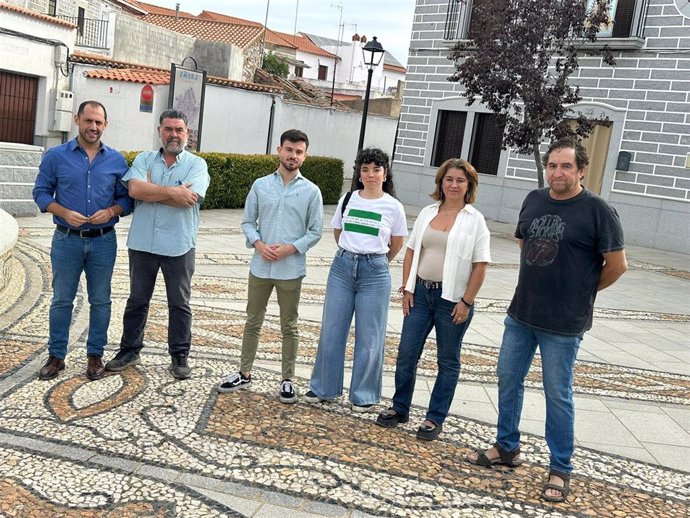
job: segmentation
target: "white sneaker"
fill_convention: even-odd
[[[307,403],[312,404],[316,404],[321,402],[325,400],[317,396],[314,392],[310,390],[304,395],[304,399]]]
[[[351,407],[352,411],[358,413],[365,413],[370,411],[374,406],[373,404],[367,405],[358,405],[352,404]]]
[[[294,385],[292,381],[288,379],[282,381],[279,390],[279,398],[282,403],[289,404],[295,403],[297,399],[296,391]]]

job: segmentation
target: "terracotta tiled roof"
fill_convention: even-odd
[[[20,7],[0,1],[0,9],[4,9],[35,18],[45,22],[50,23],[72,29],[78,27],[73,23],[29,9]]]
[[[361,95],[346,94],[338,93],[334,93],[333,98],[334,100],[339,101],[359,100],[363,100],[362,99]]]
[[[397,72],[405,74],[406,72],[406,68],[400,66],[384,63],[384,70],[392,71],[393,72]]]
[[[159,85],[169,84],[170,70],[114,60],[101,55],[76,51],[71,57],[71,62],[107,67],[103,69],[95,69],[87,72],[87,77],[95,79],[103,79]],[[283,93],[279,85],[264,85],[255,83],[239,81],[211,76],[207,76],[207,83],[233,87],[246,90],[273,93]]]
[[[174,16],[176,15],[175,9],[171,9],[162,7],[147,3],[135,0],[130,0],[130,3],[142,9],[148,13],[151,14]],[[184,11],[180,11],[178,16],[190,17],[194,18],[194,15],[190,13]]]
[[[210,20],[243,25],[249,25],[258,27],[262,27],[264,26],[260,23],[230,16],[223,14],[210,11],[203,10],[200,14],[198,14],[196,18]]]
[[[193,36],[200,39],[233,44],[243,49],[259,39],[263,29],[261,25],[254,26],[252,25],[221,22],[196,18],[179,17],[164,15],[150,14],[139,19],[149,23],[154,24],[176,32]]]
[[[171,73],[157,70],[133,69],[119,68],[121,69],[97,69],[88,71],[85,77],[95,79],[104,79],[147,84],[158,85],[162,85],[169,84],[170,74]]]
[[[314,55],[323,56],[335,59],[336,55],[322,49],[313,43],[309,38],[299,35],[293,35],[268,29],[266,41],[276,45],[285,46],[292,48],[296,47],[300,51]]]

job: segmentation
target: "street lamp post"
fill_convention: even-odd
[[[359,141],[358,148],[358,152],[363,148],[368,110],[372,77],[374,69],[380,62],[385,52],[381,44],[377,41],[377,37],[374,36],[372,40],[366,43],[366,45],[362,48],[364,63],[368,70],[367,83],[366,87]]]

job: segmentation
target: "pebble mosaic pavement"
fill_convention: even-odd
[[[37,517],[167,517],[244,516],[240,512],[207,497],[181,482],[187,477],[237,484],[349,508],[363,516],[459,516],[687,517],[690,513],[690,486],[688,474],[582,448],[575,450],[577,475],[572,482],[573,495],[566,504],[547,504],[538,497],[548,462],[544,440],[525,434],[524,465],[516,470],[477,468],[463,461],[471,447],[492,441],[494,428],[469,419],[449,416],[440,440],[427,444],[414,439],[415,425],[423,419],[424,409],[413,407],[410,423],[388,431],[373,425],[373,414],[352,414],[345,398],[317,405],[281,405],[275,396],[280,375],[268,369],[256,369],[251,389],[221,396],[214,389],[220,377],[238,362],[244,313],[210,306],[208,300],[244,300],[246,280],[197,275],[194,279],[194,313],[193,376],[189,381],[173,381],[167,370],[166,337],[167,315],[163,290],[157,289],[151,309],[142,365],[91,383],[85,379],[83,346],[74,347],[67,359],[67,369],[54,381],[40,381],[29,369],[44,357],[50,289],[49,261],[46,251],[20,239],[13,261],[13,279],[0,301],[0,440],[0,463],[0,516]],[[586,362],[577,362],[576,392],[683,405],[690,405],[690,377]],[[497,349],[464,343],[462,379],[493,384]],[[113,317],[110,330],[110,347],[119,341],[122,313],[129,287],[125,254],[120,254],[113,282]],[[280,327],[276,319],[267,317],[258,356],[271,361],[280,359]],[[312,363],[320,322],[301,321],[300,363]],[[686,315],[607,311],[607,318],[688,320]],[[249,255],[199,254],[197,264],[247,264]],[[75,305],[76,342],[83,343],[86,316],[82,291]],[[323,286],[304,285],[303,304],[321,304]],[[398,336],[392,333],[387,337],[386,370],[393,371]],[[504,312],[506,301],[480,299],[477,311]],[[434,375],[433,347],[426,347],[419,373]],[[528,383],[539,387],[539,366],[535,364]],[[307,380],[298,379],[298,386],[307,387]]]

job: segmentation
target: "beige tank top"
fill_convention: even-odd
[[[441,282],[448,238],[449,233],[439,230],[434,229],[429,225],[423,234],[420,257],[418,265],[418,276],[424,280]]]

